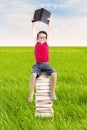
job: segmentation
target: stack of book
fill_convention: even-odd
[[[50,117],[54,116],[54,112],[52,106],[52,94],[51,83],[49,75],[45,74],[47,73],[42,73],[36,80],[36,97],[35,95],[36,99],[35,101],[36,105],[35,116],[46,117]]]

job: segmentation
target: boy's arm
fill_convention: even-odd
[[[51,33],[50,28],[50,18],[47,18],[48,22],[48,41],[50,41],[50,37]]]
[[[31,22],[32,22],[32,30],[34,42],[36,41],[36,30],[35,26],[34,17]]]
[[[50,18],[47,18],[48,22],[48,36],[50,32]]]

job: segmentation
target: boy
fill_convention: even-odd
[[[48,62],[49,62],[49,47],[47,43],[47,33],[44,31],[40,31],[37,35],[37,42],[35,46],[34,52],[36,63],[36,64],[32,66],[32,73],[30,79],[30,94],[28,100],[30,102],[32,102],[33,98],[34,92],[35,81],[37,77],[42,73],[40,72],[45,72],[50,75],[51,75],[52,81],[52,97],[55,101],[56,100],[55,87],[56,86],[57,74],[56,70],[51,67]]]

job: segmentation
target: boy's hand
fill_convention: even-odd
[[[33,23],[35,19],[33,17],[31,21]]]
[[[48,24],[50,23],[50,18],[47,18]]]

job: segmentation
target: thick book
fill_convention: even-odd
[[[36,107],[39,108],[51,108],[52,106],[52,104],[38,104],[37,102]]]
[[[54,116],[54,112],[50,113],[40,113],[42,112],[38,113],[40,112],[35,112],[35,116],[38,117],[38,116],[41,117],[53,117]]]
[[[53,112],[53,109],[51,108],[36,108],[36,110],[34,111],[39,112],[45,112],[43,113],[49,112],[49,113]]]
[[[36,89],[43,90],[47,90],[48,88],[48,90],[52,88],[49,86],[44,86],[46,85],[42,86],[36,86]]]
[[[31,22],[33,22],[40,21],[46,23],[44,24],[48,24],[50,22],[46,19],[50,18],[51,14],[49,11],[43,8],[37,10],[35,10],[33,18],[35,19]]]
[[[50,96],[36,96],[36,100],[52,100],[52,97]]]
[[[44,78],[42,82],[36,82],[36,87],[39,86],[51,86],[51,83],[49,82],[44,82]]]
[[[52,93],[48,92],[43,92],[45,93],[41,92],[43,93],[36,93],[35,96],[52,96]]]
[[[47,104],[45,103],[50,104],[52,104],[52,102],[53,101],[49,100],[45,99],[47,100],[40,100],[36,101],[38,100],[34,101],[36,102],[37,105],[37,103],[42,104]]]
[[[52,90],[51,89],[47,90],[38,90],[37,88],[36,93],[40,94],[41,93],[46,93],[50,92],[51,94]]]
[[[52,105],[52,101],[48,102],[45,101],[47,100],[39,100],[36,102],[36,106],[39,105]],[[40,102],[39,103],[39,101],[40,101]]]

